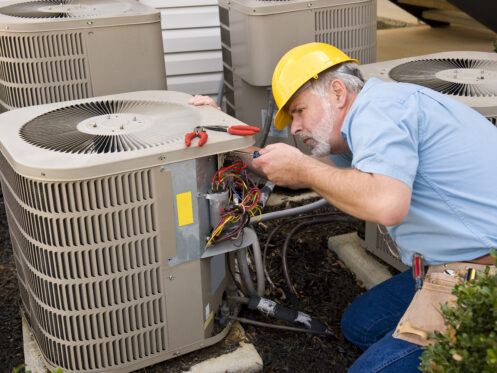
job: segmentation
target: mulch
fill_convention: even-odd
[[[267,257],[267,267],[270,276],[273,280],[275,287],[266,286],[266,297],[286,306],[306,313],[328,325],[337,338],[265,328],[244,324],[247,335],[263,358],[265,372],[344,372],[360,354],[360,350],[346,341],[341,334],[340,327],[341,316],[348,305],[365,290],[357,282],[352,274],[328,247],[328,237],[362,230],[362,223],[357,221],[352,223],[334,222],[307,226],[293,236],[287,254],[290,276],[298,296],[297,301],[290,294],[282,273],[281,258],[281,249],[288,234],[298,222],[288,222],[271,240]],[[267,237],[273,228],[291,219],[280,219],[266,222],[267,228],[257,227],[259,238],[263,247]],[[289,325],[252,311],[245,311],[242,316],[266,322]],[[331,206],[313,212],[313,215],[338,212]],[[295,203],[289,203],[285,208],[294,207]]]

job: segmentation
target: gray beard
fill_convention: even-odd
[[[320,157],[328,156],[331,152],[330,137],[334,127],[335,118],[336,116],[333,108],[329,107],[328,112],[324,119],[319,123],[311,133],[312,138],[316,144],[312,148],[311,153],[313,156]]]

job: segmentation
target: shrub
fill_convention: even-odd
[[[448,373],[468,373],[473,372],[484,373],[497,372],[497,275],[490,275],[490,268],[486,267],[485,273],[479,273],[475,280],[456,285],[452,293],[458,297],[455,305],[442,305],[442,312],[447,329],[445,333],[435,332],[433,336],[436,342],[432,345],[426,347],[422,355],[420,368],[421,372]],[[497,255],[494,250],[491,254],[497,264]]]

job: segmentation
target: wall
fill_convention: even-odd
[[[217,0],[139,0],[144,4],[159,9],[161,13],[162,32],[164,44],[168,89],[197,94],[216,95],[222,76],[222,63],[220,33]]]

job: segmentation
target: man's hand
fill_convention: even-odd
[[[403,221],[409,210],[411,197],[411,190],[409,186],[400,181],[385,175],[368,173],[355,169],[341,169],[331,164],[324,163],[315,158],[305,155],[295,148],[285,144],[280,143],[269,145],[260,151],[261,156],[254,159],[252,163],[253,167],[265,173],[270,180],[279,185],[294,187],[309,187],[325,198],[336,207],[349,214],[361,219],[378,223],[389,226],[399,224]]]
[[[195,95],[187,102],[190,104],[196,106],[210,106],[217,109],[220,109],[212,98],[208,96],[199,95]]]
[[[272,182],[281,186],[296,187],[301,187],[306,184],[302,177],[302,169],[309,160],[309,157],[296,148],[282,143],[268,145],[268,146],[260,150],[261,156],[253,160],[252,165],[255,169],[260,171],[268,177]]]

